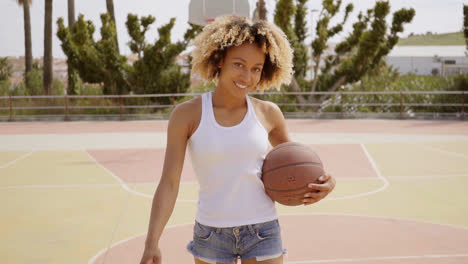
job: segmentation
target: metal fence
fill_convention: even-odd
[[[465,120],[465,91],[402,91],[400,92],[280,92],[250,93],[255,97],[276,103],[282,110],[286,118],[342,119],[363,118],[408,119],[434,119]],[[200,93],[178,93],[174,94],[118,95],[33,96],[0,96],[0,121],[30,121],[45,120],[49,121],[88,120],[130,120],[167,119],[173,107],[178,103],[200,95]],[[316,102],[308,100],[304,103],[298,103],[297,96],[316,97],[323,96],[327,99]]]

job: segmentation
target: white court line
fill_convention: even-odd
[[[113,178],[121,185],[123,189],[138,196],[140,196],[148,198],[153,198],[153,196],[143,193],[136,191],[130,188],[130,187],[111,171],[97,161],[87,150],[83,150],[94,163],[103,169]]]
[[[279,217],[296,216],[309,216],[313,215],[326,216],[343,216],[362,217],[382,219],[390,220],[403,221],[408,221],[420,223],[437,225],[460,229],[464,230],[468,230],[468,227],[454,225],[420,220],[402,218],[381,216],[373,216],[353,214],[331,213],[290,213],[286,214],[280,214]],[[97,264],[95,262],[99,256],[106,252],[110,249],[124,243],[141,236],[146,236],[147,232],[141,233],[116,242],[109,247],[105,248],[101,250],[94,256],[88,261],[88,264]],[[343,261],[354,262],[366,260],[373,260],[369,258],[347,258],[345,259],[323,260],[295,261],[296,262],[286,262],[286,264],[296,264],[319,263]],[[427,258],[427,256],[433,256],[431,257],[439,256],[439,258],[462,257],[467,257],[468,255],[464,254],[460,254],[444,255],[439,254],[435,255],[407,256],[383,257],[373,257],[375,258],[380,258],[375,260],[384,260],[388,258],[394,258],[403,259],[408,258],[412,259],[423,258]],[[170,229],[194,224],[193,223],[186,223],[174,225],[166,226],[163,230]]]
[[[377,257],[355,258],[330,259],[314,260],[303,261],[299,261],[285,262],[288,264],[301,264],[318,263],[322,263],[345,262],[359,262],[363,261],[394,260],[417,259],[428,259],[445,258],[464,257],[468,257],[468,254],[436,254],[438,255],[432,254],[434,255],[427,255],[405,256],[393,256]]]
[[[371,156],[368,152],[364,145],[364,144],[361,143],[360,145],[366,155],[366,156],[371,164],[372,168],[374,169],[376,173],[378,178],[383,182],[383,185],[379,188],[375,190],[367,192],[355,194],[356,195],[349,195],[340,197],[328,198],[323,199],[326,200],[331,201],[338,200],[352,199],[356,198],[363,197],[375,194],[384,190],[389,186],[389,181],[382,175],[380,171],[377,167],[374,161]]]
[[[415,145],[428,150],[434,151],[451,156],[466,159],[468,159],[468,155],[463,154],[461,153],[450,151],[445,150],[440,148],[427,145],[423,145],[414,143],[410,143],[410,144]]]
[[[388,176],[388,178],[393,179],[415,180],[424,179],[438,179],[451,178],[464,177],[468,177],[468,174],[462,174],[455,174],[437,175],[427,175],[409,176]]]
[[[0,190],[5,189],[25,189],[44,188],[71,188],[92,187],[100,187],[117,186],[121,186],[121,184],[117,183],[101,184],[98,183],[94,184],[55,184],[33,185],[18,185],[6,186],[0,187]],[[139,185],[155,185],[159,184],[155,182],[153,183],[132,183],[134,186]],[[195,182],[182,182],[179,184],[184,185],[189,185],[198,184]]]
[[[1,166],[0,165],[0,169],[3,169],[8,167],[23,159],[24,159],[29,156],[34,152],[32,151],[30,152],[29,152],[12,161],[9,162]]]
[[[95,262],[99,257],[100,256],[105,253],[107,254],[107,251],[112,248],[124,243],[141,236],[146,236],[147,232],[139,234],[138,234],[116,242],[108,247],[101,250],[94,256],[88,261],[88,264],[96,264]],[[185,226],[189,225],[193,225],[193,223],[185,223],[183,224],[179,224],[165,227],[164,230],[169,229]]]
[[[123,216],[128,206],[129,202],[129,197],[131,194],[132,193],[127,193],[127,196],[125,200],[124,204],[121,209],[114,228],[112,232],[111,236],[109,240],[108,245],[112,244],[111,243],[114,239],[117,232],[119,226],[122,221]],[[107,255],[109,251],[110,250],[107,250],[106,251],[103,259],[103,263],[107,262],[106,261]],[[111,247],[109,246],[108,246],[108,249]]]
[[[116,186],[120,186],[120,184],[64,184],[60,184],[52,185],[54,184],[51,184],[47,185],[24,185],[8,186],[0,187],[0,190],[11,189],[27,189],[54,188],[71,188],[90,187],[97,187]]]

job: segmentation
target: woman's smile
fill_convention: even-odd
[[[241,83],[234,81],[235,86],[239,88],[240,89],[244,90],[248,88],[248,85],[242,85]]]

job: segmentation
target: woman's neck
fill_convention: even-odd
[[[232,109],[241,107],[245,107],[247,104],[246,97],[244,96],[241,97],[235,96],[225,89],[224,89],[218,85],[213,92],[212,97],[212,103],[214,107],[219,107]]]

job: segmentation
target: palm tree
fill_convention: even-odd
[[[72,68],[70,64],[69,63],[67,69],[68,75],[68,81],[67,94],[70,95],[76,94],[75,88],[76,88],[77,83],[78,79],[78,75],[75,69]],[[72,32],[72,28],[75,22],[75,1],[73,0],[68,0],[68,24],[70,32]]]
[[[70,30],[71,28],[75,22],[75,1],[73,0],[68,0],[68,22]]]
[[[258,0],[256,4],[256,7],[254,11],[253,18],[254,21],[265,20],[267,20],[266,15],[267,17],[267,12],[266,5],[264,0]]]
[[[53,0],[45,0],[45,12],[44,35],[44,61],[43,82],[43,86],[45,94],[49,94],[52,90],[53,73],[52,40],[52,16],[53,10],[52,6]]]
[[[31,28],[30,9],[30,5],[32,2],[32,0],[17,0],[18,4],[23,6],[24,16],[24,22],[25,44],[25,82],[27,87],[29,85],[28,74],[32,69],[32,63],[33,59],[32,54],[32,47]]]
[[[118,52],[119,50],[119,48],[117,34],[117,29],[115,17],[114,6],[113,0],[106,0],[106,4],[108,13],[109,13],[110,17],[114,24],[116,32],[115,39],[117,50]]]

